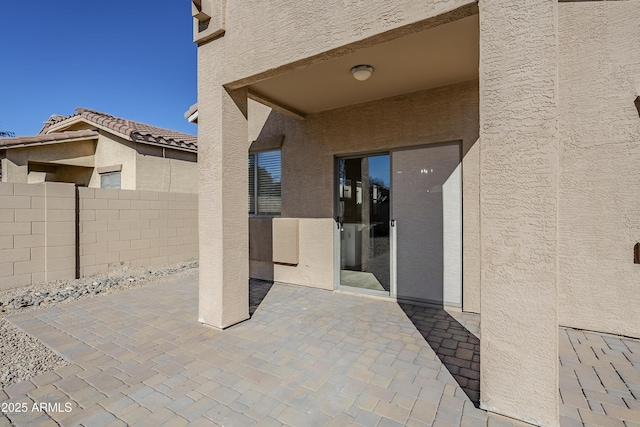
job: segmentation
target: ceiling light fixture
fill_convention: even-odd
[[[356,80],[360,81],[364,81],[370,78],[374,70],[373,66],[367,65],[358,65],[351,68],[351,74]]]

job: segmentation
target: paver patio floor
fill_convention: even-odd
[[[8,414],[14,425],[114,425],[219,425],[364,426],[424,425],[457,426],[513,425],[511,420],[488,414],[474,406],[472,400],[477,400],[478,342],[479,317],[375,299],[281,284],[252,283],[250,304],[254,312],[252,318],[222,332],[197,323],[197,277],[149,285],[102,297],[60,305],[9,317],[11,322],[37,338],[71,362],[68,366],[11,386],[0,392],[0,400],[12,402],[61,403],[61,411],[14,413]],[[577,358],[590,344],[598,344],[602,355],[617,358],[610,366],[623,366],[622,385],[612,379],[593,395],[585,396],[586,410],[579,399],[563,406],[563,423],[568,425],[581,419],[596,425],[601,421],[631,427],[640,413],[638,406],[640,347],[636,341],[612,342],[613,349],[592,337],[572,335],[572,330],[561,343],[561,351],[567,352],[560,377],[568,392],[575,393],[574,374],[579,388],[588,369]],[[610,415],[617,402],[626,405],[618,417],[597,414],[597,410]],[[618,393],[616,402],[607,401],[611,391]],[[597,401],[603,401],[596,410],[588,406]],[[64,403],[71,403],[71,411],[65,412]],[[605,363],[596,356],[592,363]]]

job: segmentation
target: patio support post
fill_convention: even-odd
[[[480,0],[480,54],[481,258],[481,408],[538,425],[557,426],[559,422],[558,407],[557,222],[558,141],[557,0],[535,0],[527,2],[514,2],[510,0]]]
[[[210,57],[217,61],[218,55],[204,55],[199,51],[199,97],[198,101],[199,115],[198,155],[199,171],[199,240],[200,260],[199,283],[199,322],[222,329],[249,318],[248,279],[248,179],[247,158],[248,148],[247,93],[245,88],[229,92],[215,80],[215,68],[220,64],[211,64]],[[207,47],[216,45],[212,42]]]

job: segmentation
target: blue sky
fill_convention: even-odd
[[[372,178],[376,178],[382,181],[388,186],[390,186],[390,159],[389,155],[382,155],[380,156],[373,156],[369,157],[369,174]]]
[[[182,114],[197,100],[196,46],[192,41],[191,3],[186,0],[111,0],[107,1],[65,0],[60,1],[42,0],[19,1],[3,0],[0,4],[0,131],[13,131],[17,135],[36,134],[51,114],[68,115],[74,113],[76,107],[84,107],[166,128],[196,134],[196,126],[187,122]]]

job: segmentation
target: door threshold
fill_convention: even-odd
[[[334,292],[342,294],[351,295],[361,296],[374,299],[388,301],[396,301],[396,298],[387,294],[377,291],[373,291],[365,289],[346,289],[343,287],[334,289]]]

